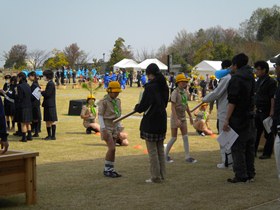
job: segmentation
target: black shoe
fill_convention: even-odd
[[[227,182],[232,183],[245,183],[249,180],[246,178],[241,178],[233,177],[235,178],[231,178],[227,179]]]
[[[27,140],[18,140],[21,142],[27,142]]]
[[[122,176],[115,171],[105,171],[103,172],[104,176],[112,178],[118,178]]]
[[[32,138],[33,137],[39,137],[39,135],[37,134],[33,134]]]
[[[258,158],[263,160],[266,159],[270,159],[270,156],[266,155],[262,155]]]
[[[51,137],[51,140],[56,140],[56,137]]]
[[[86,134],[91,134],[91,128],[87,128],[86,130]]]
[[[44,140],[51,140],[51,138],[52,137],[48,136],[44,138],[42,139]]]
[[[32,141],[33,140],[32,136],[28,137],[27,138],[28,141]]]
[[[22,136],[22,133],[17,131],[18,132],[13,133],[14,136]]]

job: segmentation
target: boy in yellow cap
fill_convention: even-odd
[[[115,171],[114,167],[115,157],[115,148],[116,140],[120,135],[120,133],[123,129],[120,124],[121,123],[114,124],[113,121],[114,120],[121,116],[121,102],[118,96],[121,91],[121,87],[118,81],[111,81],[108,86],[107,90],[108,94],[98,103],[98,116],[100,125],[101,133],[101,139],[105,141],[107,145],[108,149],[105,158],[105,165],[103,174],[107,177],[116,178],[121,177],[121,175]]]
[[[190,119],[190,123],[193,124],[193,122],[190,110],[187,101],[187,95],[185,89],[187,86],[188,79],[186,78],[184,74],[180,74],[176,76],[176,84],[177,88],[172,92],[171,99],[171,103],[172,103],[171,107],[172,111],[171,116],[171,134],[172,136],[166,147],[165,155],[166,159],[166,161],[170,163],[174,161],[169,157],[169,152],[171,148],[175,142],[177,138],[178,127],[179,128],[180,128],[183,139],[185,153],[186,157],[186,161],[190,163],[194,163],[198,161],[196,160],[190,156],[189,148],[188,135],[186,116],[186,111],[188,114]]]
[[[100,126],[96,121],[97,112],[95,102],[96,99],[93,94],[89,94],[87,97],[87,104],[82,107],[81,113],[80,115],[83,120],[83,124],[86,129],[86,133],[90,135],[92,130],[98,135],[100,131]]]

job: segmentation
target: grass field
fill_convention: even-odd
[[[18,142],[19,138],[11,135],[9,138],[11,150],[37,151],[41,154],[37,159],[38,189],[38,203],[33,206],[26,206],[23,194],[0,198],[0,209],[96,209],[235,209],[246,209],[252,207],[252,209],[280,209],[280,202],[276,199],[280,198],[280,183],[277,178],[274,157],[269,160],[262,160],[256,159],[256,182],[248,184],[230,184],[225,180],[234,176],[232,170],[226,169],[217,169],[216,165],[220,160],[219,147],[215,138],[198,136],[190,125],[189,134],[191,155],[199,161],[195,164],[184,163],[183,143],[180,135],[171,152],[175,162],[167,165],[167,180],[161,184],[147,184],[143,181],[149,177],[149,166],[147,153],[145,149],[145,142],[139,138],[139,125],[141,118],[137,114],[123,121],[124,128],[129,135],[130,146],[126,147],[117,147],[116,169],[124,176],[118,179],[104,178],[103,173],[104,156],[107,149],[100,137],[93,134],[89,135],[85,134],[85,129],[79,116],[68,116],[69,100],[86,98],[88,91],[81,89],[73,89],[69,86],[65,90],[57,89],[57,107],[59,120],[57,124],[57,141],[44,141],[39,138],[27,143]],[[135,87],[124,90],[120,95],[122,102],[122,114],[132,111],[138,100],[140,89]],[[97,100],[103,97],[106,92],[102,89],[96,93]],[[215,113],[213,113],[211,124],[215,131]],[[47,132],[43,123],[41,137],[45,137]],[[194,107],[198,102],[190,102],[190,107]],[[168,128],[167,141],[171,135]],[[167,112],[170,117],[170,104]]]

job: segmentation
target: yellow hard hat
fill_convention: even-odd
[[[93,94],[89,94],[87,97],[87,100],[92,99],[96,100],[96,99]]]
[[[203,103],[201,106],[201,107],[208,106],[208,103]]]
[[[176,77],[176,83],[183,82],[188,82],[188,81],[184,74],[178,74]]]
[[[120,82],[115,81],[111,81],[108,86],[107,91],[109,93],[113,93],[117,92],[117,93],[121,92],[121,87],[119,83]]]
[[[202,76],[200,76],[200,80],[204,80],[204,77]]]
[[[211,75],[210,78],[211,79],[213,80],[216,79],[215,75]]]
[[[195,75],[194,74],[193,79],[197,79],[197,76]]]

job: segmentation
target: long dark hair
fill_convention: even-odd
[[[151,74],[153,74],[155,77],[155,79],[153,79],[153,82],[156,82],[159,86],[160,93],[164,101],[166,107],[168,102],[169,96],[169,89],[166,80],[164,76],[160,71],[159,67],[154,63],[151,63],[146,69],[146,75]]]
[[[19,73],[18,73],[17,77],[21,79],[20,80],[19,83],[26,82],[27,82],[26,78],[26,74],[22,72],[21,72]]]

